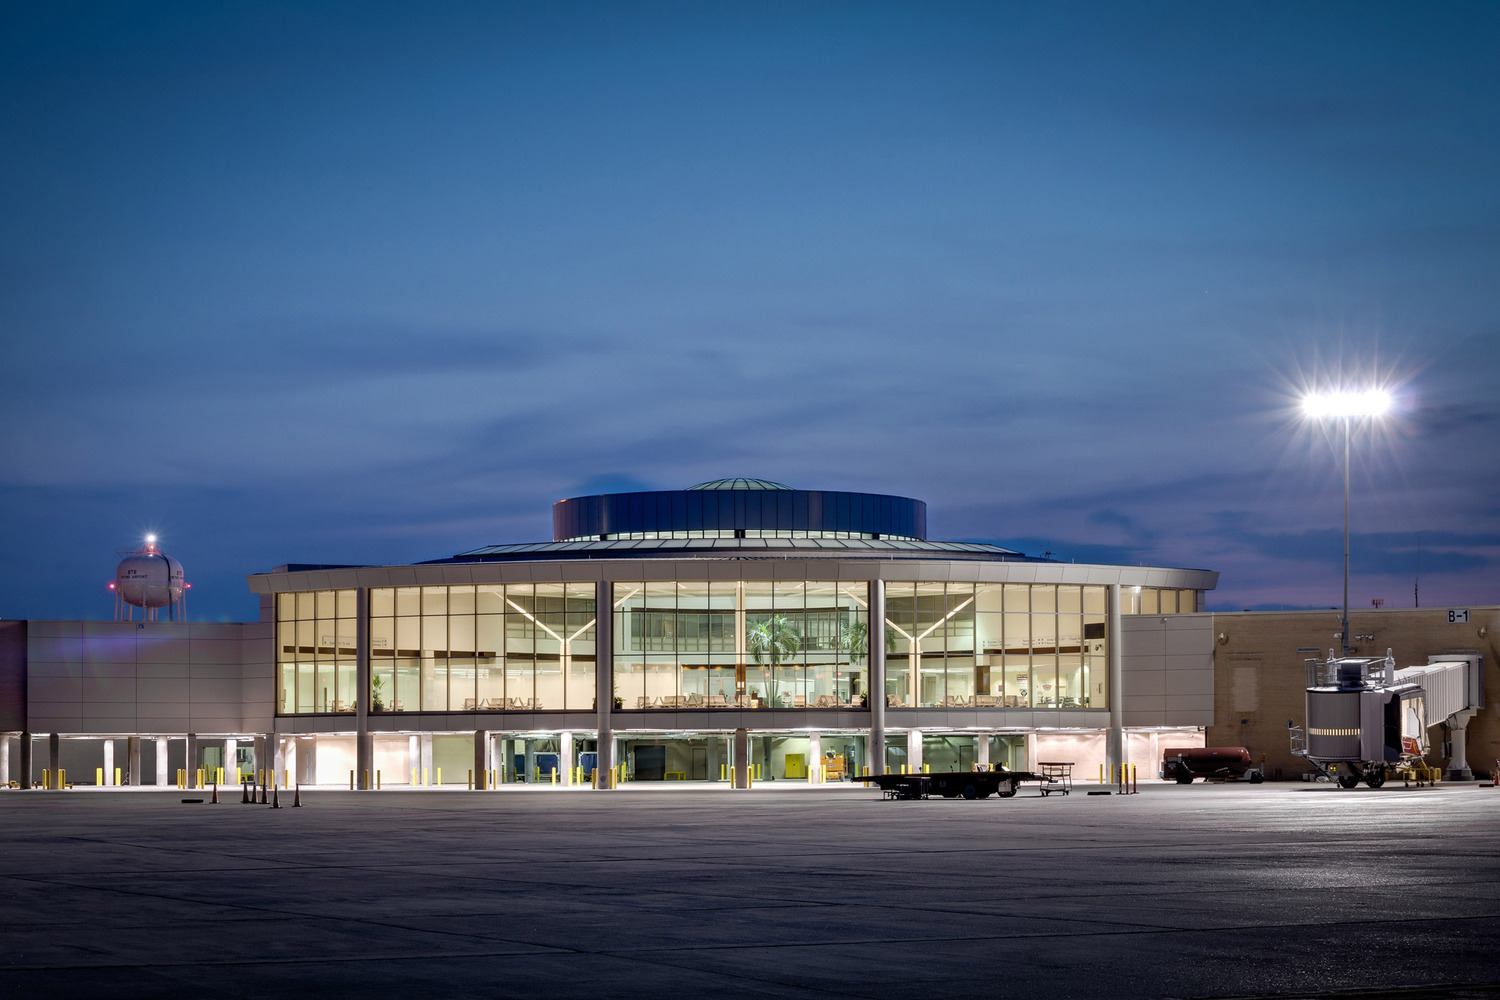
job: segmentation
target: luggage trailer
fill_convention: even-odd
[[[1388,777],[1419,762],[1429,748],[1428,725],[1445,724],[1450,734],[1450,776],[1470,777],[1464,755],[1464,728],[1483,702],[1482,658],[1476,654],[1433,656],[1428,664],[1397,670],[1390,650],[1384,657],[1335,657],[1332,650],[1326,659],[1307,659],[1306,730],[1288,720],[1292,753],[1307,760],[1318,772],[1348,790],[1363,781],[1370,788],[1380,788]]]
[[[994,795],[1004,798],[1015,796],[1022,782],[1033,781],[1040,783],[1044,794],[1051,790],[1061,790],[1065,787],[1063,779],[1046,774],[997,768],[985,771],[868,775],[855,779],[881,787],[886,799],[906,800],[927,799],[934,793],[946,798],[984,799]]]

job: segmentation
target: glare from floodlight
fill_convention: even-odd
[[[1381,417],[1391,409],[1393,401],[1390,393],[1383,389],[1372,389],[1361,391],[1339,390],[1309,393],[1303,397],[1302,408],[1305,415],[1313,419],[1334,418],[1350,419]]]
[[[148,534],[145,539],[147,544],[154,544],[157,540],[157,536],[154,534]]]

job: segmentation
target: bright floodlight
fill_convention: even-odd
[[[1380,417],[1390,410],[1392,403],[1391,395],[1381,388],[1363,391],[1333,391],[1308,393],[1302,400],[1303,412],[1309,417],[1319,419],[1328,417],[1341,418]]]
[[[157,540],[157,536],[154,534],[148,534],[145,539],[147,544],[154,544]]]

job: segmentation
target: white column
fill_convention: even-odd
[[[809,772],[812,783],[822,783],[823,769],[821,733],[812,731],[809,735]]]
[[[1448,764],[1443,777],[1449,780],[1472,780],[1473,775],[1466,758],[1466,731],[1468,723],[1477,712],[1473,709],[1467,709],[1449,718],[1449,732],[1450,752]]]
[[[916,729],[912,729],[907,732],[907,750],[908,766],[910,773],[917,774],[922,772],[923,757],[922,732]]]
[[[233,739],[226,739],[224,745],[224,785],[229,786],[238,784],[237,755],[237,741]]]
[[[283,754],[282,774],[278,776],[288,787],[294,786],[298,779],[299,762],[298,757],[299,749],[297,740],[291,736],[282,740]]]
[[[1122,659],[1122,631],[1121,584],[1110,584],[1107,593],[1107,653],[1109,724],[1106,740],[1106,766],[1111,767],[1124,763],[1126,758],[1122,701],[1123,676]]]
[[[608,783],[603,777],[615,765],[612,719],[614,687],[612,655],[613,651],[613,585],[607,578],[596,583],[595,610],[596,689],[595,703],[597,739],[596,744],[596,765],[600,779],[596,783],[599,789],[608,789]]]
[[[103,785],[111,787],[114,783],[113,777],[114,757],[114,740],[110,738],[103,741]]]
[[[886,661],[885,638],[886,596],[885,581],[879,579],[872,581],[867,632],[867,652],[870,669],[868,698],[870,709],[870,726],[867,750],[868,764],[871,775],[885,775],[886,749]]]
[[[413,734],[409,737],[408,752],[408,772],[407,777],[413,786],[420,785],[422,780],[421,771],[422,763],[420,738]]]
[[[991,751],[990,749],[991,737],[989,733],[979,733],[976,737],[976,763],[987,765],[991,763]]]
[[[307,758],[302,763],[302,774],[305,778],[305,782],[301,780],[297,780],[296,784],[305,783],[316,786],[318,780],[317,767],[317,741],[315,737],[302,741],[300,752]]]
[[[421,756],[419,780],[425,779],[425,783],[430,785],[435,781],[436,777],[433,761],[433,739],[431,733],[425,733],[420,735],[420,752]]]
[[[10,734],[0,735],[0,784],[7,783],[10,779]]]
[[[157,737],[155,741],[155,757],[156,783],[158,787],[169,785],[169,742],[167,737]]]
[[[1024,751],[1026,756],[1026,759],[1022,767],[1016,769],[1034,770],[1037,766],[1038,755],[1037,746],[1037,735],[1033,732],[1026,734]]]
[[[561,733],[560,742],[560,765],[562,772],[559,777],[560,783],[566,786],[571,786],[574,764],[574,734],[570,731]]]

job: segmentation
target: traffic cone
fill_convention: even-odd
[[[210,804],[218,804],[219,800],[217,788],[217,782],[215,781],[212,785],[212,792]]]
[[[249,782],[242,782],[242,804],[252,804],[251,791],[250,793],[251,786]]]
[[[268,793],[266,784],[263,782],[260,787],[259,792],[259,804],[268,804]]]
[[[301,807],[300,796],[300,783],[294,791],[294,798],[293,807]]]
[[[273,789],[272,796],[271,808],[276,809],[280,809],[282,807],[279,801],[279,787]]]

